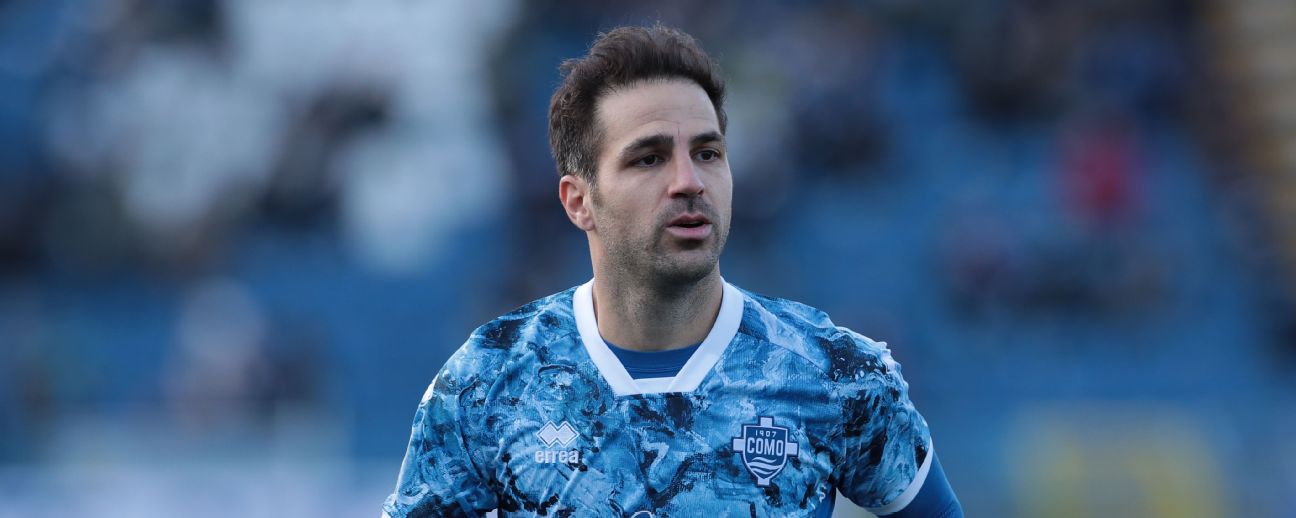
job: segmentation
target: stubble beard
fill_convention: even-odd
[[[719,214],[708,206],[703,206],[701,212],[709,218],[713,227],[713,234],[708,240],[690,247],[676,247],[667,242],[672,239],[666,229],[666,223],[681,211],[672,211],[653,223],[652,227],[641,233],[637,233],[627,225],[622,225],[617,235],[628,237],[620,238],[605,235],[605,248],[609,266],[617,277],[665,292],[688,288],[703,280],[716,270],[720,254],[727,239],[728,222],[721,220]],[[689,210],[696,208],[698,204],[689,202]]]

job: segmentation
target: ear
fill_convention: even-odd
[[[559,188],[559,198],[569,218],[576,227],[588,232],[594,230],[594,221],[591,210],[592,200],[591,186],[585,179],[573,174],[568,174],[560,177]]]

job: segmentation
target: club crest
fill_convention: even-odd
[[[752,475],[756,477],[758,486],[768,486],[771,480],[780,473],[785,466],[788,456],[796,456],[799,451],[798,443],[788,440],[789,434],[788,429],[784,427],[774,426],[772,417],[760,417],[757,424],[743,424],[741,435],[732,439],[732,447],[734,451],[741,454],[744,464]]]

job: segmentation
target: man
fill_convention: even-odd
[[[589,283],[540,299],[478,328],[441,370],[419,405],[397,488],[383,506],[389,516],[479,516],[494,509],[501,516],[609,516],[647,518],[694,516],[830,516],[836,490],[879,516],[962,516],[961,510],[937,462],[926,423],[907,398],[907,385],[884,345],[834,325],[823,313],[798,303],[756,295],[724,282],[717,264],[729,230],[732,183],[725,147],[724,87],[717,68],[687,34],[661,26],[617,29],[599,37],[586,56],[563,64],[565,78],[550,102],[550,140],[559,171],[559,197],[572,223],[586,232],[595,276]]]

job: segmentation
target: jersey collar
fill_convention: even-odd
[[[618,396],[672,392],[691,392],[696,389],[718,361],[737,333],[741,322],[745,297],[737,288],[722,280],[723,288],[721,307],[712,328],[700,346],[671,381],[664,386],[656,383],[643,384],[634,380],[602,339],[597,326],[592,295],[593,279],[577,288],[573,297],[573,309],[580,336],[587,353],[602,376]]]

